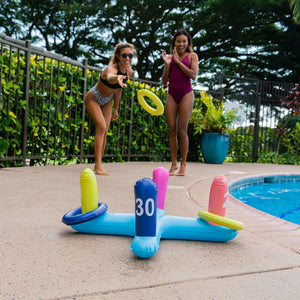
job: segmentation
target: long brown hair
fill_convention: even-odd
[[[137,53],[135,48],[133,44],[122,42],[116,45],[114,49],[114,53],[109,63],[112,64],[118,63],[120,61],[119,58],[120,54],[122,49],[127,48],[131,48],[133,52],[134,56]]]
[[[188,46],[186,50],[187,52],[192,53],[193,51],[193,46],[191,36],[185,29],[180,29],[174,34],[170,47],[170,52],[171,54],[175,46],[175,42],[177,37],[181,35],[185,35],[187,37],[188,41]]]

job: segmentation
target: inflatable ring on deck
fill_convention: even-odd
[[[200,210],[198,213],[198,216],[202,219],[215,223],[222,226],[237,230],[240,230],[244,228],[243,224],[241,222],[225,217],[220,216],[209,212]]]
[[[98,208],[96,208],[96,209],[83,214],[82,213],[81,207],[72,210],[64,215],[62,221],[64,223],[67,225],[74,225],[86,222],[91,220],[101,215],[106,212],[108,206],[104,203],[98,203]]]
[[[140,90],[137,93],[138,100],[141,106],[149,113],[156,116],[161,115],[164,113],[164,107],[161,101],[155,94],[148,90],[144,89]],[[149,98],[154,102],[157,107],[156,109],[155,109],[149,105],[148,104],[145,100],[144,98],[145,96]]]

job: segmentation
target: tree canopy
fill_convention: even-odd
[[[295,22],[289,0],[129,0],[44,0],[3,0],[0,5],[0,32],[17,39],[30,39],[34,45],[39,43],[49,51],[54,51],[73,59],[81,60],[86,57],[91,65],[102,67],[107,64],[116,43],[126,41],[134,44],[137,49],[138,57],[134,67],[139,77],[159,81],[162,74],[163,62],[161,55],[162,50],[170,51],[169,46],[173,35],[176,30],[184,28],[190,32],[193,38],[194,50],[199,55],[199,71],[198,82],[208,83],[211,76],[218,73],[267,80],[297,82],[300,74],[300,25]]]

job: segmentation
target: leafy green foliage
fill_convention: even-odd
[[[28,114],[26,122],[27,126],[27,156],[37,157],[52,156],[71,156],[79,153],[79,129],[82,122],[81,109],[83,103],[82,94],[82,69],[58,62],[53,60],[32,56],[30,66],[30,76],[28,106],[27,110]],[[23,92],[25,89],[25,57],[17,51],[10,53],[4,50],[0,63],[2,70],[2,80],[3,92],[0,110],[0,135],[8,142],[7,153],[7,157],[22,157],[22,139],[24,127],[24,119],[26,108],[26,100]],[[88,78],[90,82],[92,75],[97,81],[97,74],[88,73]]]
[[[288,114],[278,123],[277,128],[273,131],[273,135],[277,137],[277,149],[275,154],[268,159],[272,162],[277,163],[300,164],[300,125],[300,85],[296,84],[289,95],[281,101],[283,106],[288,110]],[[266,159],[265,157],[260,160]]]
[[[286,98],[282,100],[282,104],[286,109],[290,110],[292,115],[299,115],[300,113],[300,83],[297,83],[290,93]]]
[[[83,154],[90,157],[88,161],[95,159],[93,155],[95,127],[87,112],[83,117],[83,88],[84,80],[81,68],[43,57],[32,56],[30,64],[30,78],[28,104],[26,102],[24,93],[25,85],[25,57],[16,51],[11,54],[4,49],[0,62],[0,69],[2,69],[2,92],[0,107],[0,155],[5,153],[6,157],[23,158],[23,142],[24,122],[25,110],[28,114],[26,122],[27,127],[26,146],[26,156],[32,158],[32,163],[48,164],[50,162],[56,164],[78,163],[81,146],[81,129],[83,125]],[[123,161],[129,151],[132,158],[149,159],[149,151],[153,160],[164,160],[169,158],[167,139],[164,135],[165,143],[159,142],[166,131],[166,125],[164,117],[152,117],[142,109],[137,100],[137,90],[141,88],[149,89],[164,100],[167,92],[163,89],[158,90],[146,84],[140,84],[129,81],[127,88],[124,88],[119,109],[119,117],[117,121],[112,122],[108,132],[106,157],[107,161]],[[98,79],[99,73],[87,71],[87,91]],[[5,165],[10,166],[11,162],[7,161]],[[20,164],[14,161],[14,165]]]
[[[281,144],[284,148],[284,151],[280,152],[270,152],[259,157],[258,162],[262,163],[266,163],[287,164],[300,165],[300,124],[298,121],[295,126],[292,130],[289,131],[287,135],[281,137]]]
[[[238,134],[239,130],[239,128],[234,130],[230,136],[230,146],[229,144],[230,152],[230,157],[228,154],[225,161],[236,162],[252,162],[253,139],[253,137],[250,133],[249,128],[246,130],[246,134]]]
[[[223,101],[220,102],[207,93],[203,91],[201,94],[201,100],[206,106],[199,109],[193,109],[190,119],[190,123],[192,123],[195,130],[195,134],[200,134],[203,132],[211,132],[220,133],[224,134],[229,133],[231,125],[237,117],[235,113],[236,109],[225,111],[223,109]]]
[[[9,146],[8,142],[4,140],[4,139],[0,137],[0,156],[3,154],[8,147]]]

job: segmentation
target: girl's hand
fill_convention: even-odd
[[[128,87],[126,86],[128,85],[123,83],[123,79],[126,79],[128,77],[123,75],[118,75],[117,78],[117,80],[120,86],[123,88],[124,87]]]
[[[178,53],[176,49],[176,47],[175,47],[172,52],[174,60],[176,63],[180,61]]]
[[[170,65],[171,63],[171,56],[167,56],[166,51],[163,51],[161,56],[162,56],[163,59],[166,65]]]
[[[115,110],[114,108],[113,113],[111,118],[113,122],[114,121],[117,120],[118,116],[118,110]]]

